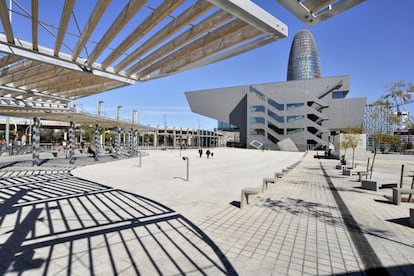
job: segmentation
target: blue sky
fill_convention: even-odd
[[[155,126],[162,125],[188,128],[214,129],[217,125],[216,121],[191,112],[184,95],[184,91],[190,91],[250,84],[285,81],[289,51],[295,33],[303,29],[309,29],[314,36],[319,50],[323,77],[350,75],[350,92],[347,97],[367,97],[368,102],[373,102],[383,94],[387,84],[398,81],[414,82],[414,18],[412,14],[414,7],[414,1],[406,0],[368,0],[350,10],[313,27],[307,27],[273,0],[263,1],[256,0],[256,2],[289,27],[289,37],[282,40],[223,61],[194,70],[146,82],[137,82],[135,85],[110,91],[75,101],[78,106],[91,113],[95,113],[97,99],[105,102],[100,106],[105,116],[114,117],[115,105],[121,105],[120,119],[128,119],[133,108],[138,111],[140,124]],[[408,108],[414,110],[414,103]]]

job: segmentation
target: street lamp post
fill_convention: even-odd
[[[101,115],[101,104],[105,102],[101,100],[98,100],[96,104],[96,109],[97,115]]]
[[[186,156],[182,157],[182,158],[185,162],[186,160],[186,179],[184,180],[189,181],[189,158]]]
[[[115,118],[118,122],[119,120],[119,111],[121,107],[122,109],[122,106],[118,105],[115,107]]]

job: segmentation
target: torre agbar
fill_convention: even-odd
[[[283,149],[281,145],[287,140],[290,144],[294,143],[294,148],[299,150],[324,148],[347,126],[361,125],[364,113],[366,98],[346,98],[349,91],[349,76],[321,77],[319,55],[314,38],[309,31],[305,30],[296,34],[291,47],[288,65],[287,81],[247,85],[186,92],[186,97],[193,112],[236,126],[240,132],[240,146],[245,147],[258,142],[268,149]]]

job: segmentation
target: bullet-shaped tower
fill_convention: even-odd
[[[319,54],[315,40],[312,34],[307,30],[301,30],[296,34],[292,43],[289,56],[287,78],[288,81],[293,80],[301,80],[306,79],[321,78],[321,71]]]

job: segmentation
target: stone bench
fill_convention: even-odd
[[[240,207],[242,209],[247,205],[249,204],[249,196],[258,194],[262,191],[261,190],[260,188],[243,188],[241,192],[241,196]]]
[[[376,180],[361,180],[361,188],[374,191],[378,191],[378,189],[383,188],[394,188],[398,187],[398,184],[396,183],[380,183],[380,181]]]
[[[392,200],[395,205],[399,205],[401,202],[401,195],[404,194],[414,194],[414,189],[407,189],[393,188],[393,195]]]
[[[284,174],[283,172],[276,172],[275,171],[274,176],[275,179],[282,178]]]
[[[355,175],[359,172],[355,170],[356,169],[348,168],[343,168],[342,173],[343,175],[350,176]]]
[[[263,192],[267,190],[269,185],[270,184],[274,184],[275,182],[276,184],[277,178],[263,178],[262,191]]]
[[[364,176],[368,176],[370,174],[366,171],[358,171],[356,172],[358,176],[358,182],[361,182],[362,181],[362,177]]]
[[[335,168],[338,169],[343,170],[345,168],[352,168],[352,166],[348,165],[344,165],[340,163],[336,165]]]

